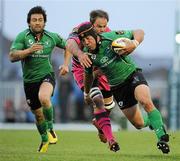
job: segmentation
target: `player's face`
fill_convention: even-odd
[[[44,18],[42,14],[32,14],[31,17],[29,27],[30,25],[31,30],[35,33],[41,33],[43,30],[45,25]]]
[[[98,17],[95,21],[93,25],[95,30],[96,30],[96,32],[100,34],[101,33],[105,32],[106,26],[107,28],[107,23],[108,23],[106,18],[102,18]]]
[[[96,48],[96,43],[95,39],[91,36],[88,36],[82,39],[82,41],[83,45],[89,49],[90,50],[95,50]]]

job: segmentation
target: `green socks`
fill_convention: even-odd
[[[52,107],[48,108],[43,107],[43,111],[46,121],[47,121],[48,129],[53,129],[53,107],[51,106]]]
[[[147,115],[143,115],[144,127],[146,127],[150,125],[150,121],[148,116]]]
[[[158,139],[159,141],[161,137],[162,136],[166,134],[166,133],[164,129],[162,118],[162,117],[159,111],[155,108],[154,110],[149,113],[148,112],[148,117],[150,121],[150,123],[154,130]]]
[[[42,142],[47,142],[48,141],[47,128],[47,123],[48,122],[44,121],[41,123],[36,123],[37,128],[41,136]]]

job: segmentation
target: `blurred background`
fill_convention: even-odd
[[[58,33],[65,38],[67,38],[72,29],[77,25],[82,22],[89,20],[89,14],[91,10],[100,9],[107,11],[110,17],[109,26],[112,30],[121,30],[142,28],[145,32],[145,38],[142,44],[135,51],[133,56],[138,65],[142,68],[151,89],[152,98],[156,106],[161,112],[166,124],[169,129],[175,130],[180,128],[180,45],[179,35],[180,29],[180,0],[85,0],[0,0],[0,123],[10,122],[31,123],[35,121],[25,100],[23,87],[21,66],[20,62],[12,63],[8,60],[8,55],[10,46],[17,34],[28,27],[26,21],[28,11],[33,7],[39,5],[43,7],[47,13],[47,17],[46,30]],[[55,110],[55,123],[89,123],[92,118],[92,111],[88,106],[84,104],[82,92],[78,89],[70,72],[66,77],[58,77],[58,68],[63,62],[63,50],[55,49],[53,52],[52,60],[56,76],[57,85],[52,100]],[[111,116],[114,123],[120,128],[131,128],[117,106],[113,111]]]

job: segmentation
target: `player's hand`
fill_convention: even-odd
[[[67,75],[65,74],[69,73],[69,69],[68,65],[62,64],[64,65],[59,66],[59,75],[62,76]]]
[[[130,40],[132,41],[126,41],[126,45],[123,49],[119,50],[118,55],[127,55],[131,53],[135,50],[138,45],[139,44],[136,44],[135,40]]]
[[[84,99],[85,103],[89,105],[92,104],[92,99],[90,98],[90,94],[88,92],[88,94],[84,92]]]
[[[92,62],[89,57],[89,56],[84,53],[80,54],[79,53],[78,58],[79,60],[81,65],[85,68],[86,67],[87,68],[91,67]]]
[[[37,51],[43,50],[43,46],[39,43],[35,43],[29,48],[29,52],[32,53],[36,52]]]

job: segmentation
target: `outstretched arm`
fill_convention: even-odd
[[[66,75],[69,71],[69,66],[71,58],[71,56],[72,56],[70,52],[66,49],[64,52],[64,64],[59,66],[59,75],[62,75],[60,76]]]
[[[87,104],[90,104],[92,101],[90,97],[90,90],[92,86],[93,82],[93,74],[91,73],[84,72],[84,99]]]

